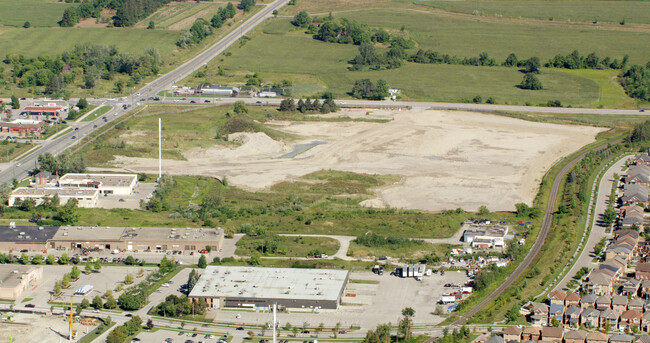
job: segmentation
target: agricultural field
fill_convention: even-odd
[[[189,28],[196,19],[203,18],[209,21],[219,8],[223,6],[223,3],[216,3],[206,2],[202,3],[192,2],[175,3],[173,2],[163,7],[148,17],[139,22],[135,27],[146,28],[151,20],[155,23],[156,28],[161,29],[180,30]]]
[[[408,63],[396,70],[351,72],[347,70],[348,62],[358,53],[357,46],[321,42],[291,25],[289,18],[271,18],[249,36],[253,39],[231,47],[226,53],[198,73],[185,80],[190,85],[206,82],[229,85],[244,85],[247,75],[258,71],[263,81],[276,82],[286,79],[293,83],[291,90],[294,97],[317,96],[324,91],[332,91],[336,97],[347,97],[355,80],[366,78],[386,80],[390,86],[402,90],[403,99],[462,102],[470,100],[478,95],[485,99],[493,96],[497,103],[541,105],[551,100],[560,100],[564,106],[634,107],[636,102],[626,96],[617,82],[618,71],[544,69],[540,77],[545,89],[541,91],[529,91],[516,88],[524,75],[515,68],[462,66],[458,65],[423,65]],[[416,48],[429,49],[459,57],[474,57],[485,51],[500,64],[512,52],[522,59],[537,55],[543,63],[557,54],[567,54],[574,50],[586,55],[591,52],[621,60],[625,54],[629,55],[630,63],[646,63],[650,52],[650,46],[639,45],[639,42],[650,40],[650,29],[641,28],[597,27],[530,20],[483,19],[475,16],[446,14],[427,6],[420,6],[405,2],[328,0],[321,2],[299,2],[297,6],[286,6],[283,13],[289,15],[299,10],[328,15],[323,10],[329,6],[334,17],[345,17],[373,27],[382,27],[393,33],[403,29],[417,44]],[[226,73],[217,73],[217,67],[222,67]]]
[[[79,4],[66,3],[53,0],[0,0],[0,26],[18,26],[22,27],[27,20],[32,27],[45,27],[58,26],[58,21],[60,20],[65,9],[71,6],[75,6]]]
[[[148,48],[157,48],[162,57],[169,56],[176,47],[175,43],[180,33],[175,31],[122,28],[35,28],[31,29],[16,29],[0,32],[0,46],[5,47],[4,54],[22,54],[27,57],[36,57],[42,55],[56,55],[72,49],[77,44],[101,44],[109,46],[113,45],[117,47],[119,51],[139,55]]]
[[[619,23],[624,20],[628,23],[635,23],[650,24],[650,1],[627,1],[623,3],[619,1],[543,1],[533,0],[529,1],[501,0],[481,0],[477,1],[463,0],[450,1],[446,0],[396,0],[400,2],[405,2],[432,7],[448,11],[485,16],[508,17],[519,17],[554,20],[601,22],[605,21]]]

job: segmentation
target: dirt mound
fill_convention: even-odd
[[[223,161],[230,160],[255,159],[267,157],[272,158],[282,153],[286,150],[284,143],[274,140],[262,132],[253,133],[245,132],[239,132],[228,135],[228,140],[240,145],[233,148],[229,148],[221,146],[216,146],[205,149],[199,148],[189,150],[184,155],[188,160],[201,159],[220,159]]]

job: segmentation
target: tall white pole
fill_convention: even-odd
[[[161,118],[159,118],[159,143],[159,176],[158,180],[160,181],[160,180],[162,176],[162,155],[161,136]]]
[[[277,343],[277,336],[276,329],[277,325],[276,308],[277,304],[273,304],[273,323],[272,321],[273,329],[273,343]]]

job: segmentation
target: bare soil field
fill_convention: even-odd
[[[40,343],[55,343],[64,341],[68,341],[64,336],[68,334],[69,327],[69,323],[64,316],[59,315],[55,316],[49,316],[18,313],[14,314],[16,323],[0,323],[0,342]],[[88,332],[92,331],[96,326],[85,326],[75,321],[74,328],[78,333],[78,337],[82,337]]]
[[[466,210],[477,210],[482,204],[494,211],[511,211],[518,202],[532,203],[542,176],[556,161],[593,141],[600,128],[537,123],[504,117],[467,112],[433,111],[374,112],[375,118],[394,118],[386,123],[341,121],[269,122],[270,127],[305,138],[289,144],[275,141],[262,133],[238,133],[229,138],[240,142],[235,148],[219,146],[192,149],[184,153],[187,161],[163,160],[163,171],[171,174],[227,177],[229,184],[252,190],[262,190],[282,181],[290,180],[315,171],[332,169],[351,172],[403,176],[400,182],[376,190],[376,197],[362,202],[364,206],[405,208],[437,211],[461,207]],[[118,156],[114,165],[140,172],[157,173],[157,160]],[[301,144],[309,144],[317,141],[327,142],[312,147],[290,158],[279,158]],[[352,116],[365,116],[365,111],[352,111],[342,114]]]

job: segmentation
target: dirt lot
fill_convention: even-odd
[[[9,335],[12,337],[12,342],[31,343],[46,343],[69,342],[63,335],[68,335],[69,322],[65,321],[63,316],[50,316],[27,314],[19,313],[15,315],[15,323],[0,323],[0,343],[10,342]],[[80,337],[93,330],[96,326],[84,326],[75,321],[74,328],[78,332]]]
[[[475,210],[482,205],[487,205],[490,210],[514,210],[514,204],[520,202],[532,203],[542,176],[556,161],[594,140],[599,128],[536,123],[504,117],[467,112],[429,111],[416,112],[405,111],[390,113],[374,113],[381,118],[394,118],[389,123],[357,122],[271,122],[272,127],[306,138],[293,143],[303,144],[319,141],[326,141],[294,157],[281,159],[277,157],[293,150],[293,145],[279,144],[262,133],[238,135],[241,145],[235,148],[213,147],[205,149],[194,149],[184,153],[188,161],[169,160],[163,161],[163,171],[173,174],[189,174],[227,177],[230,184],[253,190],[263,189],[277,183],[323,169],[333,169],[361,173],[402,175],[401,182],[376,190],[377,198],[365,201],[362,205],[378,207],[386,206],[430,210],[456,209]],[[118,157],[117,164],[138,172],[157,172],[157,163],[151,159]],[[349,114],[359,115],[358,111]]]

